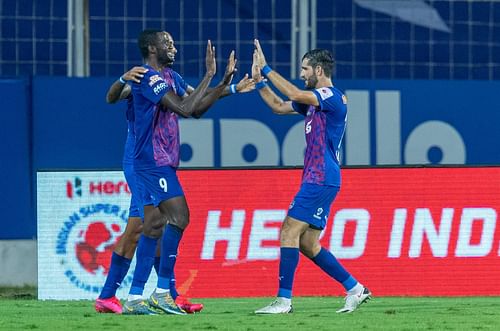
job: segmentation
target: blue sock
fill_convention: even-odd
[[[299,248],[283,247],[279,249],[281,253],[280,259],[279,270],[279,284],[278,297],[291,298],[292,294],[292,290],[295,271],[297,267],[299,259]]]
[[[175,300],[179,295],[176,289],[176,283],[175,274],[173,271],[170,281],[170,293],[173,299]]]
[[[130,267],[131,259],[121,256],[114,252],[113,252],[110,265],[109,272],[106,279],[105,283],[99,297],[103,299],[110,298],[116,295],[116,291],[121,284]]]
[[[160,262],[161,258],[158,256],[156,256],[154,262],[154,268],[157,274],[158,276],[159,274]]]
[[[131,288],[129,293],[132,295],[143,295],[144,287],[148,279],[150,274],[153,267],[156,250],[157,239],[152,238],[145,236],[142,233],[137,247],[136,256],[136,265],[133,277]]]
[[[330,251],[327,250],[322,247],[320,252],[314,257],[311,260],[317,265],[325,272],[333,278],[343,285],[346,291],[349,290],[357,284],[357,281],[347,272]]]
[[[175,273],[172,273],[172,277],[170,281],[169,287],[171,296],[175,300],[178,296],[179,295],[176,289],[176,286]],[[157,274],[158,275],[159,275],[160,261],[161,260],[159,256],[155,257],[154,267]]]
[[[178,248],[180,241],[182,237],[182,231],[179,227],[169,224],[165,228],[163,235],[161,249],[161,255],[160,268],[158,276],[158,283],[157,285],[159,288],[168,289],[170,288],[170,282],[174,273],[174,269],[176,261]]]

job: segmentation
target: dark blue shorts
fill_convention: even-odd
[[[176,169],[168,166],[145,170],[137,170],[135,171],[137,178],[137,184],[143,206],[153,204],[156,208],[162,202],[178,196],[184,196],[183,190],[176,174]]]
[[[301,221],[308,223],[312,228],[320,230],[325,228],[331,205],[335,198],[340,188],[336,186],[326,186],[307,183],[303,183],[291,204],[288,211],[288,216]]]
[[[148,205],[152,204],[152,200],[150,199],[143,204],[141,198],[141,194],[138,187],[137,183],[137,179],[133,164],[125,164],[124,162],[123,167],[124,174],[131,193],[131,200],[129,208],[129,217],[139,217],[144,218],[143,211],[143,206],[144,204]]]

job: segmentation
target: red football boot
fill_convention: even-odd
[[[176,304],[182,309],[189,314],[200,312],[203,308],[204,307],[202,303],[191,303],[188,298],[187,298],[180,295],[175,299]]]
[[[122,314],[122,306],[120,301],[116,296],[112,296],[114,297],[104,299],[100,298],[97,298],[95,302],[95,310],[100,313],[109,313]]]

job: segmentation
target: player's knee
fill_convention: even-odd
[[[187,217],[175,217],[170,220],[169,219],[169,224],[171,224],[183,230],[186,229],[189,224],[189,218]]]
[[[310,258],[314,257],[313,252],[313,250],[309,247],[306,246],[302,244],[300,246],[300,252],[307,257]]]
[[[301,240],[299,248],[300,248],[301,253],[305,255],[307,257],[312,259],[313,258],[318,254],[321,249],[320,243],[316,242],[312,243],[304,241]]]
[[[149,224],[144,224],[143,231],[144,235],[151,238],[155,238],[156,239],[161,237],[163,230],[164,223],[160,221],[156,220],[154,221],[147,223]]]
[[[163,230],[165,223],[160,221],[153,223],[151,229],[151,237],[154,238],[159,238],[162,236]]]
[[[298,232],[291,226],[286,223],[284,223],[281,229],[280,236],[280,241],[282,244],[291,241],[296,241],[299,236],[299,232]]]

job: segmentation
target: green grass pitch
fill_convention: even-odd
[[[152,316],[125,316],[109,314],[99,314],[94,311],[92,301],[38,301],[35,296],[36,290],[32,288],[13,289],[4,288],[0,290],[0,330],[182,330],[308,330],[312,331],[327,330],[500,330],[500,297],[456,297],[452,298],[434,297],[376,297],[351,314],[336,314],[335,310],[342,306],[344,300],[339,297],[294,297],[294,313],[286,315],[256,316],[253,311],[269,303],[273,298],[248,298],[202,299],[196,300],[205,303],[205,308],[200,314],[183,316],[162,315]]]

